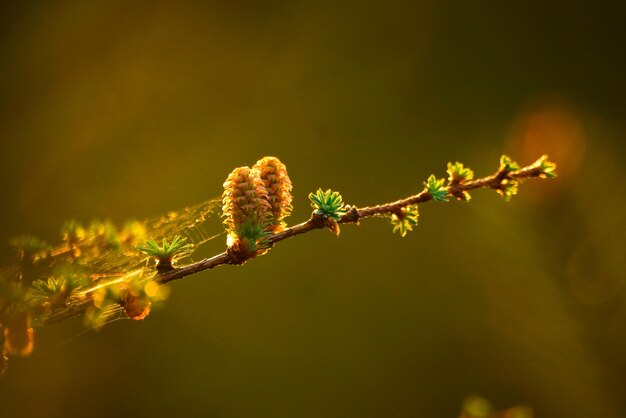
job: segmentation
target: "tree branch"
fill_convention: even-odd
[[[87,324],[94,328],[103,326],[111,314],[123,310],[127,317],[134,320],[141,320],[149,314],[152,302],[168,297],[165,288],[158,286],[223,264],[240,265],[255,257],[266,253],[280,241],[318,229],[326,228],[339,235],[339,224],[358,224],[362,219],[387,216],[394,226],[393,230],[403,236],[417,224],[419,204],[431,201],[446,202],[453,198],[466,201],[470,199],[469,191],[482,188],[494,189],[508,201],[517,191],[519,183],[526,179],[555,177],[556,165],[543,156],[531,165],[521,168],[507,156],[501,156],[499,169],[489,176],[473,180],[474,172],[460,163],[448,164],[448,180],[431,175],[424,184],[424,189],[416,194],[393,202],[362,208],[344,205],[342,196],[334,190],[320,190],[309,195],[313,209],[311,217],[306,221],[287,228],[283,220],[291,211],[291,183],[284,165],[276,157],[264,157],[252,167],[240,167],[233,170],[224,184],[222,208],[228,240],[227,250],[212,257],[178,268],[174,267],[175,260],[191,253],[196,247],[179,236],[164,237],[160,243],[152,239],[136,245],[132,224],[123,237],[112,225],[98,224],[90,239],[85,240],[85,231],[79,224],[70,222],[64,229],[64,248],[55,250],[40,239],[24,237],[14,242],[20,256],[20,265],[4,272],[0,270],[0,344],[3,350],[0,356],[0,370],[6,354],[13,356],[28,356],[33,348],[34,328],[83,314]],[[122,269],[131,265],[128,271],[104,275],[96,269],[96,275],[84,274],[81,268],[100,267],[107,256],[120,257]],[[69,274],[60,276],[50,275],[40,280],[39,262],[49,260],[48,268],[67,266]],[[127,256],[126,251],[138,251],[156,261],[154,271],[146,266],[138,266],[135,258]],[[191,211],[201,219],[218,204],[213,201],[209,208],[202,204]],[[57,265],[56,257],[67,257],[65,265],[62,258]],[[129,265],[123,264],[126,259],[134,260]],[[158,226],[168,222],[159,220]],[[166,236],[170,230],[160,232]],[[175,215],[166,219],[176,219]]]
[[[503,181],[522,181],[529,178],[546,177],[545,172],[540,165],[540,159],[535,163],[517,170],[510,170],[503,166],[493,175],[463,182],[450,181],[449,185],[445,187],[445,197],[455,197],[462,200],[463,192],[483,188],[490,188],[501,192],[503,185]],[[373,217],[397,214],[404,208],[433,200],[432,195],[426,187],[420,193],[389,203],[364,208],[348,207],[347,213],[338,220],[336,224],[358,224],[360,220]],[[246,257],[242,260],[240,255],[227,250],[212,257],[178,268],[160,274],[158,281],[163,284],[186,277],[193,274],[225,264],[239,265],[255,256]],[[271,246],[283,240],[312,231],[316,229],[331,228],[334,221],[330,221],[314,213],[309,220],[287,228],[266,238],[265,242]]]

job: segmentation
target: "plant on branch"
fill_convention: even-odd
[[[156,260],[156,269],[160,272],[164,272],[174,269],[173,263],[177,260],[192,252],[194,248],[192,244],[186,244],[187,239],[176,235],[169,243],[167,238],[163,238],[161,245],[153,239],[146,241],[142,244],[136,246],[136,249],[152,257]]]
[[[62,245],[54,248],[38,238],[23,236],[11,241],[17,252],[18,262],[0,271],[0,371],[5,369],[9,356],[28,356],[33,350],[35,329],[72,317],[82,316],[87,327],[100,328],[115,315],[122,314],[134,320],[145,319],[154,304],[166,299],[169,294],[167,283],[223,264],[240,265],[257,256],[267,254],[277,242],[318,229],[328,229],[336,235],[340,233],[339,224],[358,224],[361,220],[374,217],[387,217],[400,236],[405,237],[418,223],[418,205],[429,201],[448,202],[451,197],[466,202],[471,198],[470,191],[481,188],[494,189],[507,201],[517,194],[520,183],[529,178],[554,178],[556,165],[543,156],[529,166],[521,167],[507,156],[501,156],[499,169],[490,176],[474,179],[474,172],[460,163],[448,163],[446,179],[430,175],[420,192],[394,202],[361,208],[344,204],[342,195],[336,191],[319,189],[308,195],[313,211],[307,221],[288,227],[285,221],[292,211],[292,186],[285,165],[275,157],[264,157],[251,167],[240,167],[233,170],[226,179],[222,199],[209,201],[153,220],[128,222],[120,231],[111,222],[94,222],[87,228],[72,220],[62,228]],[[200,245],[220,234],[209,236],[201,225],[220,207],[227,236],[226,251],[200,261],[184,263]]]

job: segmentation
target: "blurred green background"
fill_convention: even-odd
[[[158,215],[218,196],[229,170],[271,154],[286,162],[294,185],[294,223],[308,218],[307,193],[319,187],[339,189],[348,203],[367,206],[415,193],[431,172],[443,177],[447,161],[461,160],[482,176],[493,172],[503,151],[526,165],[545,152],[559,164],[560,177],[553,181],[528,181],[509,204],[491,191],[477,191],[472,202],[422,205],[419,228],[402,240],[382,218],[344,227],[340,239],[320,230],[280,244],[272,252],[241,267],[221,267],[175,283],[166,307],[142,322],[118,321],[97,332],[84,332],[80,319],[66,322],[39,331],[34,356],[15,360],[0,385],[1,417],[179,417],[458,417],[464,397],[479,393],[501,409],[524,403],[539,417],[621,417],[626,415],[626,278],[623,168],[626,103],[623,9],[610,3],[565,1],[401,2],[190,2],[3,2],[0,11],[0,186],[4,194],[0,212],[1,262],[12,262],[9,238],[27,232],[57,243],[64,220],[110,219],[115,222]],[[207,245],[204,256],[223,250],[222,236]]]

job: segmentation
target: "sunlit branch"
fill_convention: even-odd
[[[488,188],[501,191],[503,180],[509,179],[518,181],[530,178],[545,177],[545,172],[536,163],[517,170],[507,170],[502,167],[495,173],[489,176],[459,183],[452,182],[444,188],[446,197],[459,197],[463,192],[483,188]],[[393,202],[362,208],[348,207],[346,213],[335,223],[342,224],[349,224],[358,223],[363,219],[379,216],[397,214],[403,208],[413,205],[427,202],[433,200],[433,196],[427,188],[419,193]],[[161,274],[158,279],[160,283],[166,283],[183,278],[187,276],[225,264],[240,265],[252,256],[242,258],[231,251],[227,250],[214,256]],[[333,223],[324,218],[313,214],[309,220],[292,226],[270,236],[265,240],[268,244],[273,245],[283,240],[318,229],[331,228]]]

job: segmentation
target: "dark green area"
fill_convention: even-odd
[[[308,218],[311,208],[307,195],[321,188],[341,191],[344,203],[361,206],[391,201],[421,191],[427,176],[446,177],[447,161],[460,161],[479,177],[496,172],[503,152],[523,166],[546,154],[559,165],[557,179],[527,181],[508,204],[493,191],[475,190],[471,202],[428,203],[420,207],[419,225],[402,240],[385,219],[370,219],[358,226],[344,225],[339,239],[324,229],[286,241],[242,267],[223,266],[173,283],[171,299],[143,322],[119,321],[76,337],[83,329],[79,319],[40,330],[32,358],[14,360],[0,386],[0,417],[417,417],[457,417],[464,397],[476,393],[502,408],[518,404],[531,405],[537,417],[620,417],[626,414],[625,194],[622,184],[626,109],[625,12],[618,2],[342,2],[153,2],[58,2],[5,2],[0,8],[0,190],[1,264],[14,262],[10,239],[25,233],[58,244],[60,227],[68,220],[110,219],[119,226],[127,219],[155,216],[218,196],[229,171],[273,154],[286,163],[294,188],[292,224]],[[200,249],[207,256],[224,250],[224,235]]]

